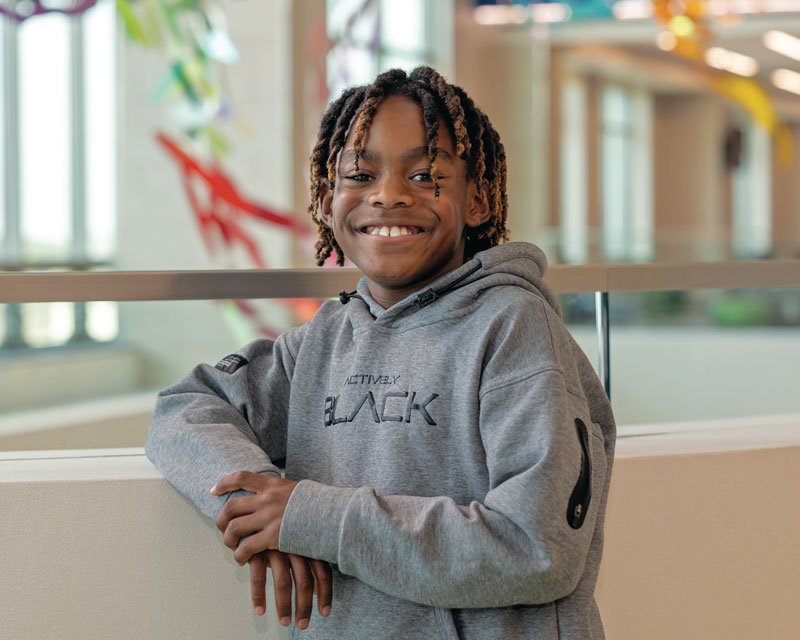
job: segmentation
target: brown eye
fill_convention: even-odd
[[[357,173],[359,174],[354,174],[346,176],[345,175],[345,179],[350,180],[357,182],[366,182],[372,178],[367,174],[361,173]]]

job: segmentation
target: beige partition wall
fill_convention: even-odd
[[[608,508],[607,541],[597,595],[609,640],[703,640],[707,639],[752,640],[757,638],[789,640],[800,636],[800,625],[795,614],[800,586],[800,491],[800,446],[782,448],[627,458],[617,461]]]
[[[214,526],[163,480],[138,449],[88,451],[9,453],[0,455],[0,586],[0,636],[5,639],[153,640],[287,637],[272,618],[273,607],[260,619],[250,609],[247,570],[236,566]],[[757,638],[788,640],[798,637],[796,602],[800,587],[800,499],[800,419],[796,416],[729,428],[722,424],[691,425],[660,436],[665,427],[620,440],[608,510],[605,553],[597,593],[609,640],[750,640]]]

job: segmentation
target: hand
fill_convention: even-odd
[[[212,488],[211,493],[218,496],[232,491],[241,490],[252,491],[255,495],[229,499],[221,509],[216,519],[217,526],[222,533],[225,545],[234,550],[234,558],[239,565],[244,565],[254,554],[267,550],[277,550],[280,530],[283,515],[290,496],[297,483],[280,478],[266,476],[246,471],[240,471],[223,478]]]
[[[305,629],[309,625],[314,593],[316,594],[319,613],[326,618],[329,614],[332,597],[332,579],[330,566],[324,561],[310,559],[277,551],[265,551],[252,556],[249,562],[250,566],[251,595],[254,608],[258,615],[263,615],[266,609],[266,567],[272,568],[275,594],[276,614],[280,624],[287,627],[291,622],[292,606],[291,598],[293,581],[295,592],[295,624],[300,629]]]

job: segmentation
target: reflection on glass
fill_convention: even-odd
[[[71,117],[70,78],[69,18],[61,14],[51,13],[24,22],[18,28],[20,144],[21,202],[23,241],[23,255],[27,260],[42,261],[67,258],[71,236],[71,222],[70,121]]]

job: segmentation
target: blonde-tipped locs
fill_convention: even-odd
[[[336,164],[350,127],[354,126],[353,150],[356,155],[356,167],[365,136],[380,104],[389,96],[405,96],[421,105],[426,133],[426,145],[431,164],[431,174],[436,182],[440,115],[447,125],[455,142],[457,154],[467,163],[467,178],[476,182],[479,192],[486,190],[489,212],[489,219],[479,227],[467,229],[466,252],[469,256],[507,240],[506,220],[507,214],[506,178],[507,174],[505,151],[497,133],[487,117],[461,87],[449,83],[432,68],[423,66],[415,69],[409,74],[397,68],[380,74],[371,85],[349,88],[329,106],[321,121],[318,137],[311,156],[311,179],[309,212],[319,229],[319,239],[316,245],[316,261],[319,266],[335,251],[338,265],[343,265],[345,257],[330,228],[319,216],[320,197],[324,187],[334,188],[336,180]]]

